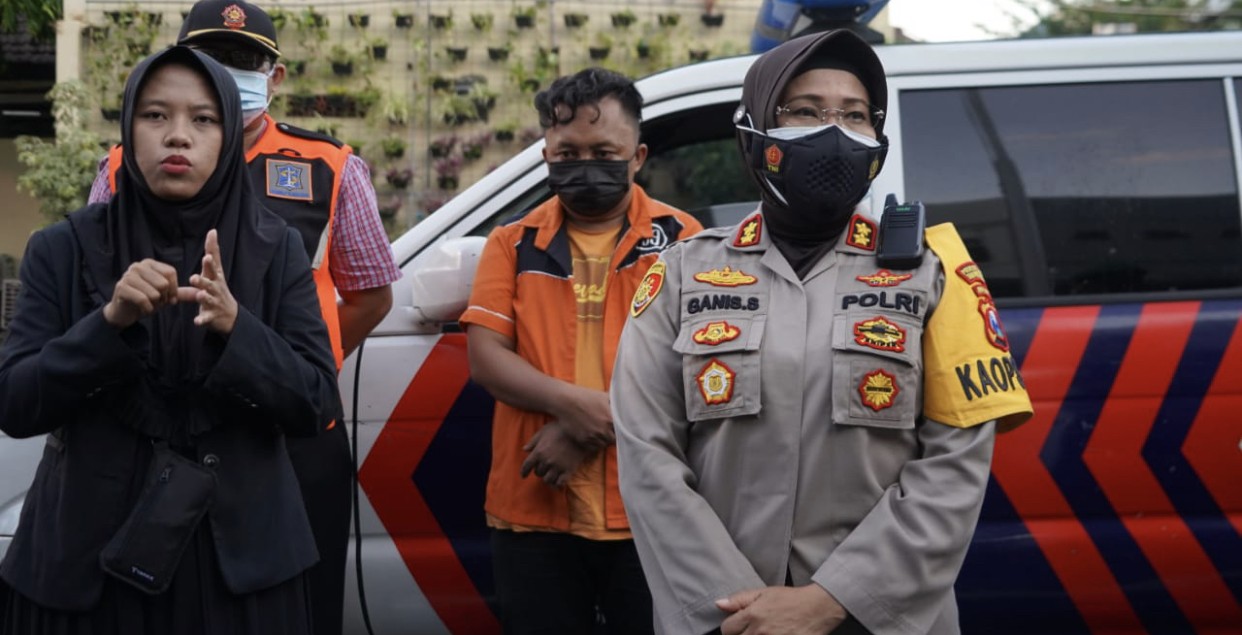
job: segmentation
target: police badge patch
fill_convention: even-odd
[[[313,200],[312,178],[311,165],[305,162],[286,160],[268,159],[266,166],[266,194],[271,197],[305,201]]]
[[[706,405],[715,405],[730,402],[733,391],[735,374],[733,370],[713,357],[702,369],[695,379]]]
[[[877,350],[892,352],[905,352],[904,345],[906,341],[906,330],[887,319],[878,316],[854,324],[853,333],[857,344]]]
[[[666,266],[663,261],[657,260],[649,269],[640,283],[631,302],[631,315],[636,318],[640,316],[659,294],[663,286]]]
[[[972,290],[979,299],[978,306],[978,311],[984,323],[985,335],[990,345],[1004,352],[1008,352],[1010,347],[994,301],[980,269],[974,261],[969,261],[956,268],[957,275],[969,284]]]
[[[857,388],[865,405],[875,411],[879,411],[893,406],[896,397],[900,391],[895,376],[881,369],[877,369],[865,375]]]
[[[730,266],[726,266],[721,269],[713,269],[710,271],[697,273],[693,276],[694,280],[715,286],[728,287],[734,287],[753,284],[757,282],[757,278],[745,273],[740,270],[733,270]]]
[[[887,269],[880,269],[874,274],[863,276],[856,276],[856,280],[867,284],[872,287],[892,287],[911,279],[914,274],[895,274]]]
[[[741,329],[725,321],[709,322],[707,325],[693,333],[692,338],[696,343],[714,346],[736,339],[741,335]]]

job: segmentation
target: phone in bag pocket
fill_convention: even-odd
[[[183,554],[200,522],[211,507],[216,485],[216,476],[214,472],[182,456],[161,442],[157,443],[142,493],[126,521],[99,554],[101,566],[105,572],[149,594],[160,594],[168,588]]]

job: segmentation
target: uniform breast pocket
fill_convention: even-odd
[[[714,315],[706,317],[692,317],[682,323],[681,330],[673,345],[674,350],[682,354],[683,368],[682,376],[688,420],[693,422],[758,414],[761,408],[760,359],[760,348],[766,317],[761,315],[725,316]]]
[[[903,429],[913,428],[921,410],[922,398],[921,390],[922,356],[921,346],[922,324],[918,319],[892,314],[860,314],[839,315],[834,318],[833,341],[834,357],[832,377],[833,385],[833,422],[837,424]]]

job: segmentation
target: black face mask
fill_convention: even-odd
[[[782,139],[752,130],[749,151],[749,164],[767,185],[763,190],[764,208],[774,230],[780,229],[800,242],[816,242],[835,239],[853,214],[854,208],[864,197],[883,163],[888,146],[886,137],[881,137],[877,146],[871,147],[852,137],[838,126],[833,125],[799,138]]]
[[[547,163],[549,173],[548,186],[558,196],[565,207],[584,217],[597,217],[606,214],[617,206],[630,190],[629,166],[631,160],[577,160]]]

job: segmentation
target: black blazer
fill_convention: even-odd
[[[105,301],[83,277],[83,253],[78,245],[101,227],[104,205],[92,205],[31,237],[21,269],[22,286],[9,336],[0,349],[0,430],[16,438],[51,433],[24,507],[17,532],[0,569],[0,577],[25,596],[46,607],[70,611],[88,610],[99,602],[105,575],[99,565],[99,552],[129,514],[150,455],[150,441],[122,423],[125,410],[134,406],[140,382],[146,381],[142,353],[148,337],[140,324],[118,332],[104,321],[101,308]],[[213,428],[196,439],[199,460],[216,469],[218,483],[213,507],[208,517],[224,580],[233,593],[246,594],[281,583],[316,563],[318,557],[298,485],[285,448],[285,435],[312,436],[325,427],[339,409],[335,367],[306,255],[298,235],[272,214],[264,214],[260,231],[263,269],[246,274],[264,276],[260,307],[242,307],[217,363],[192,403],[194,417],[206,417]]]

